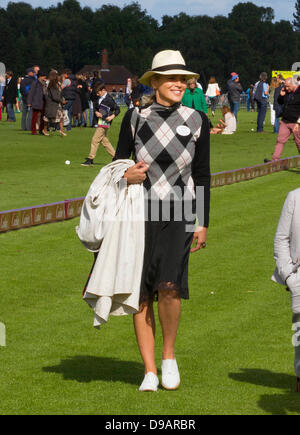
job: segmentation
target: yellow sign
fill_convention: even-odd
[[[276,77],[280,74],[282,75],[284,79],[290,78],[297,74],[298,75],[300,75],[300,71],[288,71],[274,70],[276,71],[272,71],[272,77]]]

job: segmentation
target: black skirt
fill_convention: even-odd
[[[153,300],[157,300],[157,296],[159,291],[171,290],[176,292],[178,297],[185,299],[189,299],[188,281],[188,267],[190,251],[193,238],[193,233],[186,230],[195,222],[179,221],[170,220],[172,221],[145,221],[145,244],[144,261],[141,284],[140,297],[140,304]]]
[[[147,218],[145,222],[145,244],[143,268],[142,273],[139,303],[142,304],[150,301],[157,300],[158,292],[165,291],[176,291],[178,298],[189,299],[188,278],[188,265],[191,246],[193,239],[195,219],[175,221],[173,213],[173,208],[171,205],[171,214],[167,220],[163,220],[160,209],[158,220],[152,220],[150,210],[149,203],[146,214]],[[83,296],[86,289],[96,261],[98,253],[95,253],[93,266],[83,291]]]

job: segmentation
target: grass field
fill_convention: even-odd
[[[98,332],[92,326],[92,312],[81,299],[81,292],[92,262],[91,254],[84,250],[74,234],[78,219],[0,234],[1,251],[0,321],[6,325],[7,347],[0,347],[0,414],[164,414],[181,415],[204,414],[300,414],[300,395],[295,393],[290,303],[288,293],[270,280],[273,269],[273,238],[284,199],[288,191],[300,187],[299,169],[275,174],[254,180],[212,190],[211,219],[207,248],[190,256],[190,301],[183,301],[181,322],[176,348],[176,353],[183,383],[178,391],[170,392],[162,390],[152,394],[138,393],[138,387],[143,375],[143,368],[135,340],[131,317],[113,318]],[[57,201],[84,195],[101,165],[110,161],[101,149],[96,160],[100,165],[86,169],[79,165],[88,152],[92,129],[76,129],[67,137],[33,137],[20,131],[18,126],[2,123],[0,129],[1,162],[0,185],[1,210]],[[234,137],[212,137],[212,172],[261,163],[272,152],[275,138],[268,123],[266,129],[270,134],[258,135],[251,132],[255,125],[255,114],[240,113],[239,131]],[[157,327],[157,364],[160,365],[161,334]],[[288,142],[284,155],[296,155],[295,144]],[[117,122],[112,133],[112,143],[116,142]],[[72,160],[69,168],[63,163],[66,159]]]
[[[50,137],[38,136],[33,136],[29,133],[20,130],[20,115],[18,115],[18,124],[0,122],[0,145],[1,149],[0,170],[0,211],[60,201],[85,195],[91,182],[99,171],[101,167],[111,161],[110,155],[100,149],[95,160],[96,165],[92,168],[81,167],[80,164],[88,154],[91,140],[94,130],[90,128],[74,128],[67,137],[60,137],[59,133],[53,133]],[[272,155],[276,137],[269,122],[269,115],[266,124],[266,130],[269,134],[256,134],[250,130],[256,128],[255,120],[256,114],[240,110],[239,115],[238,133],[232,136],[212,136],[211,157],[211,169],[213,173],[263,163],[263,159]],[[112,144],[116,147],[121,119],[120,115],[114,122],[109,134]],[[283,157],[298,154],[295,145],[291,139],[286,145]],[[72,161],[69,166],[64,165],[66,160]],[[212,119],[214,124],[217,117]]]

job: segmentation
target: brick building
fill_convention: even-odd
[[[101,65],[86,65],[77,73],[92,73],[95,71],[100,71],[108,92],[112,92],[114,91],[119,92],[122,88],[122,92],[125,92],[126,87],[127,79],[133,77],[133,74],[125,67],[121,65],[109,65],[108,58],[108,53],[105,48],[101,54]]]

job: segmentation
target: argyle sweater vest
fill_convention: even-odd
[[[123,118],[116,154],[113,160],[132,157],[137,161],[143,160],[149,167],[144,185],[147,190],[152,190],[155,196],[162,200],[170,195],[174,187],[181,188],[183,193],[190,192],[194,198],[196,186],[204,186],[204,225],[208,227],[209,213],[209,199],[210,179],[209,156],[209,123],[205,114],[180,104],[168,107],[153,103],[150,107],[129,110]]]

